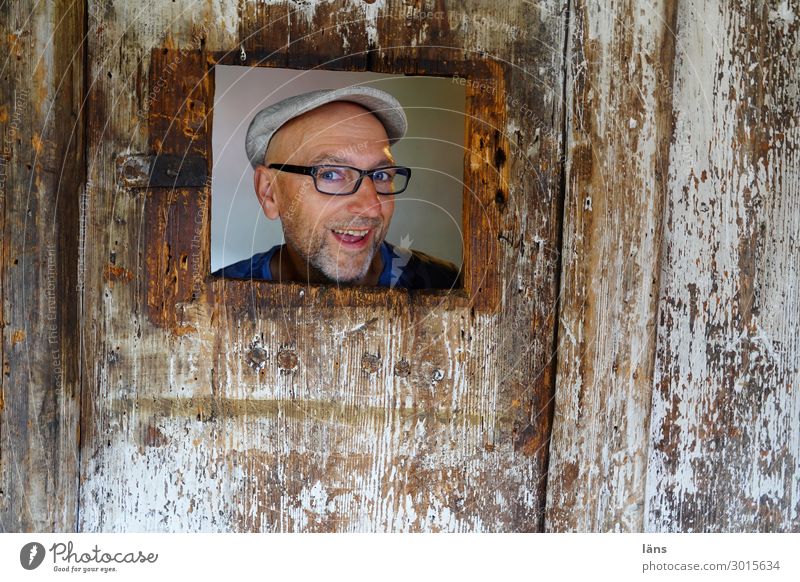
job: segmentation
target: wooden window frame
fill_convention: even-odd
[[[500,309],[501,275],[498,229],[501,202],[508,198],[508,168],[504,154],[508,149],[503,130],[505,115],[505,80],[503,67],[479,55],[468,59],[461,50],[442,49],[436,61],[353,60],[349,57],[334,61],[324,69],[457,78],[466,87],[463,221],[463,288],[448,290],[416,290],[240,280],[211,276],[210,222],[214,80],[213,68],[218,64],[306,69],[273,53],[248,55],[243,62],[239,52],[212,52],[158,48],[153,50],[146,97],[149,149],[144,165],[127,156],[118,161],[123,186],[144,188],[147,199],[145,211],[145,289],[150,318],[154,323],[181,329],[180,306],[198,301],[215,305],[220,301],[249,310],[255,304],[264,309],[297,307],[313,303],[334,307],[414,305],[429,308],[497,313]],[[143,176],[146,183],[136,182],[136,172]]]

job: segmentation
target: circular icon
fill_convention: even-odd
[[[32,570],[40,566],[44,559],[45,555],[45,549],[42,544],[35,542],[30,542],[23,546],[20,552],[20,562],[23,568],[27,570]]]

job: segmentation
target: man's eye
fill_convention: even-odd
[[[322,179],[328,181],[336,181],[344,179],[344,175],[340,171],[328,169],[327,170],[323,170],[317,175]]]
[[[373,180],[381,182],[389,182],[393,180],[392,173],[386,171],[379,171],[372,174]]]

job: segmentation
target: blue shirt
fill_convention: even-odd
[[[380,244],[380,250],[383,266],[377,285],[380,287],[416,289],[460,287],[460,270],[454,265],[421,252],[392,245],[385,241]],[[269,262],[282,245],[276,245],[266,252],[258,253],[247,259],[241,260],[216,271],[211,275],[239,279],[248,279],[272,281],[273,277]]]

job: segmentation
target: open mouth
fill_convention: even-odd
[[[340,244],[346,248],[358,249],[364,247],[368,241],[372,229],[332,229],[331,231],[334,237]]]

